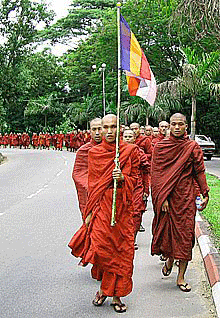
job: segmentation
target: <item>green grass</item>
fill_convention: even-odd
[[[210,188],[209,197],[209,202],[206,209],[201,212],[202,214],[209,223],[211,227],[212,233],[214,234],[214,238],[216,245],[216,246],[220,251],[220,181],[217,177],[207,174],[206,175],[208,184]]]

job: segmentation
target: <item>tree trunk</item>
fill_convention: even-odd
[[[150,125],[149,124],[149,118],[147,113],[146,118],[146,126]]]
[[[127,127],[128,123],[128,114],[126,112],[124,116],[125,118],[125,124]]]
[[[47,129],[47,115],[45,115],[45,133]]]
[[[191,139],[194,140],[195,140],[196,128],[196,99],[194,95],[192,98],[192,107],[191,122]]]

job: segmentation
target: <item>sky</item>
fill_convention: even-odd
[[[68,9],[72,1],[70,0],[45,0],[45,1],[49,6],[51,9],[55,11],[56,15],[56,20],[61,19],[59,18],[65,17],[68,13]],[[69,49],[70,49],[75,45],[72,43],[71,42],[69,47],[68,45],[56,44],[56,45],[52,47],[52,53],[58,56],[60,56]],[[44,45],[43,47],[45,47]]]
[[[56,14],[58,19],[67,15],[68,11],[67,12],[69,5],[70,5],[72,1],[70,0],[45,0],[46,3],[49,4],[50,8],[54,10]]]

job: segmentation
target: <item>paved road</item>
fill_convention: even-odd
[[[76,199],[76,195],[71,178],[71,171],[75,155],[67,152],[41,151],[37,150],[1,149],[2,153],[8,156],[8,162],[0,166],[0,269],[0,318],[64,318],[77,317],[81,318],[118,317],[110,305],[110,298],[102,308],[96,308],[91,303],[94,295],[100,285],[90,278],[90,267],[82,268],[77,266],[78,260],[71,256],[67,244],[72,235],[81,224],[81,220]],[[163,278],[161,274],[161,264],[157,257],[151,257],[149,252],[150,248],[152,212],[151,204],[149,204],[149,210],[144,217],[144,225],[147,231],[138,235],[139,248],[135,256],[134,281],[134,290],[125,300],[129,310],[123,315],[127,317],[138,318],[181,318],[210,318],[216,317],[198,246],[194,250],[194,257],[188,272],[187,279],[193,287],[192,293],[182,293],[175,285],[177,267],[169,278]]]
[[[214,157],[209,161],[206,160],[205,163],[206,168],[207,172],[209,172],[211,174],[218,176],[220,179],[220,157]]]

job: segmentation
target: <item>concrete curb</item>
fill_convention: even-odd
[[[197,212],[196,221],[196,226],[195,233],[196,231],[196,236],[201,252],[203,258],[204,264],[208,277],[216,309],[217,313],[217,316],[220,318],[220,255],[218,251],[210,240],[209,235],[206,224],[205,223],[199,214]]]

